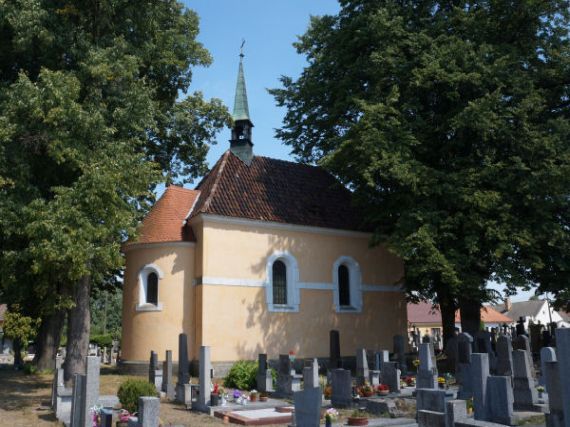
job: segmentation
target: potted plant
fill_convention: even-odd
[[[212,406],[218,406],[220,403],[220,399],[224,392],[223,388],[219,386],[219,384],[215,383],[213,389],[211,393],[210,400],[211,407]]]
[[[377,393],[377,395],[382,396],[386,396],[388,395],[390,391],[389,387],[385,384],[379,384],[376,389]]]
[[[537,388],[538,394],[538,398],[542,399],[543,398],[543,394],[545,390],[546,389],[542,386],[538,386]]]
[[[330,400],[332,396],[332,386],[330,385],[326,385],[328,386],[325,386],[323,391],[325,399]]]
[[[250,401],[253,402],[257,401],[258,397],[258,393],[255,389],[251,391],[250,390],[249,397]]]
[[[416,369],[417,370],[419,369],[420,361],[419,359],[414,359],[412,363],[413,365]]]
[[[339,414],[337,410],[333,408],[330,408],[326,410],[325,415],[325,425],[326,427],[330,427],[332,426],[332,422],[336,420],[337,419]]]
[[[295,352],[294,350],[290,350],[288,354],[289,356],[289,358],[292,363],[294,362],[296,357]]]
[[[352,413],[348,418],[348,425],[351,426],[364,426],[368,425],[368,418],[367,414],[363,411],[359,410],[356,410],[352,412]]]
[[[259,395],[259,400],[260,402],[264,402],[268,401],[268,394],[265,392],[261,392]]]

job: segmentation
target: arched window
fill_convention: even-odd
[[[286,266],[284,262],[280,260],[276,260],[273,264],[272,269],[272,275],[273,281],[272,285],[273,289],[273,304],[286,305],[287,303],[287,273]]]
[[[146,303],[156,305],[158,304],[158,275],[154,272],[148,273],[147,281]]]
[[[299,310],[300,298],[299,285],[299,273],[297,261],[289,252],[283,251],[279,251],[269,256],[267,260],[266,269],[267,278],[265,282],[267,307],[270,312],[296,312]]]
[[[338,282],[339,304],[342,307],[346,307],[351,305],[350,300],[350,283],[349,270],[346,265],[340,265],[338,268]]]
[[[333,277],[333,287],[334,291],[333,298],[334,305],[337,312],[361,312],[363,303],[362,300],[362,283],[360,267],[357,261],[351,257],[347,256],[342,256],[337,259],[333,265],[332,273]]]
[[[159,300],[160,295],[159,291],[160,281],[164,276],[160,268],[154,264],[147,264],[139,271],[139,301],[136,307],[136,311],[158,311],[162,310],[162,304]]]

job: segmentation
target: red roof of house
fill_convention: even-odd
[[[441,324],[441,314],[438,307],[434,308],[431,302],[421,302],[417,304],[407,304],[408,323],[416,325],[427,324]],[[513,323],[512,319],[502,314],[490,307],[481,307],[481,320],[485,323]],[[459,309],[455,315],[455,323],[460,323],[461,319]]]
[[[361,219],[352,205],[352,194],[331,175],[322,168],[308,165],[263,157],[255,156],[249,166],[228,150],[224,154],[209,173],[197,187],[201,194],[192,215],[203,213],[265,221],[350,230],[361,230]]]
[[[142,221],[136,243],[153,243],[166,242],[189,241],[195,241],[191,227],[185,227],[185,220],[189,214],[199,195],[199,191],[182,188],[177,186],[172,185],[167,187],[161,198],[157,201],[148,214]]]

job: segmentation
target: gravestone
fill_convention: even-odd
[[[86,374],[82,378],[78,380],[79,375],[75,377],[78,386],[74,385],[72,407],[71,414],[73,418],[73,427],[92,427],[92,415],[90,411],[98,402],[99,398],[100,366],[100,360],[99,356],[86,356]]]
[[[64,378],[64,371],[62,367],[57,367],[54,373],[54,378],[52,386],[52,408],[56,415],[56,418],[60,420],[68,419],[71,410],[73,390],[65,387]],[[56,366],[61,366],[61,363],[56,362]]]
[[[422,343],[429,343],[433,344],[433,340],[431,336],[427,334],[422,337]]]
[[[526,335],[527,333],[525,329],[525,319],[521,316],[517,322],[516,327],[516,335],[519,336]]]
[[[447,340],[444,352],[448,361],[448,365],[450,369],[453,373],[457,373],[458,353],[458,340],[457,336],[453,336]]]
[[[512,368],[512,347],[511,340],[505,335],[502,334],[498,337],[496,346],[497,350],[497,366],[496,371],[498,376],[512,376],[513,371]]]
[[[546,377],[545,379],[546,371],[545,366],[546,362],[557,361],[555,349],[551,347],[544,347],[540,350],[541,368],[541,375],[539,379],[539,385],[544,386],[546,385]],[[547,391],[548,393],[548,388]]]
[[[418,426],[421,427],[446,427],[448,422],[447,418],[446,395],[444,390],[423,389],[419,388],[416,391],[416,410]]]
[[[391,393],[400,393],[400,387],[401,385],[400,380],[401,372],[398,368],[398,364],[394,362],[387,362],[383,364],[382,378],[382,382],[388,386]]]
[[[296,374],[294,367],[289,355],[279,355],[279,364],[277,380],[277,395],[283,397],[291,396],[293,392],[301,390],[301,380],[302,376]]]
[[[298,391],[293,394],[295,412],[294,410],[295,425],[301,427],[319,427],[320,425],[322,394],[320,388],[310,387],[312,388],[306,388],[302,391]],[[310,367],[304,369],[311,369]]]
[[[470,371],[471,363],[472,346],[473,340],[470,334],[465,332],[458,335],[458,360],[456,376],[457,381],[460,385],[457,398],[462,399],[468,399],[472,397],[472,387],[471,382],[472,380]]]
[[[189,367],[188,352],[187,335],[182,332],[179,336],[178,359],[178,380],[176,386],[176,401],[182,403],[189,404],[191,400],[191,396],[186,395],[185,391],[189,389],[184,386],[189,383]]]
[[[549,400],[549,411],[546,415],[546,427],[565,427],[564,418],[564,401],[562,395],[562,383],[559,368],[559,362],[552,361],[550,362],[545,362],[545,368],[546,389],[548,390]]]
[[[368,381],[369,377],[369,371],[366,350],[361,348],[357,350],[356,355],[356,381],[357,385],[364,385]]]
[[[158,354],[152,350],[150,355],[149,370],[149,383],[154,384],[158,392],[160,392],[162,388],[163,376],[163,371],[159,369]]]
[[[139,425],[142,427],[155,427],[159,426],[160,403],[160,399],[156,397],[140,397],[139,400],[138,412],[139,418]]]
[[[338,368],[331,371],[331,378],[332,388],[331,403],[333,407],[344,408],[351,406],[352,402],[352,379],[350,371]]]
[[[209,412],[210,398],[212,383],[211,384],[212,370],[210,355],[210,346],[200,346],[199,371],[199,394],[196,402],[192,402],[193,409],[204,412]]]
[[[420,363],[416,380],[417,388],[428,389],[433,389],[438,388],[438,373],[436,365],[436,362],[433,350],[433,345],[430,343],[421,343],[419,350],[419,357]]]
[[[526,354],[530,368],[531,376],[535,377],[535,372],[531,349],[530,345],[530,341],[527,335],[518,335],[513,341],[513,350],[525,350]]]
[[[256,379],[257,387],[258,392],[273,392],[273,380],[271,372],[268,366],[267,359],[267,354],[258,354],[258,371]]]
[[[175,393],[173,381],[173,373],[172,354],[172,350],[166,350],[165,359],[166,359],[163,363],[163,373],[162,390],[166,395],[167,398],[171,400],[175,398]]]
[[[534,380],[532,377],[531,370],[526,350],[514,350],[513,353],[514,396],[514,410],[527,410],[531,411],[536,409],[535,406],[538,400],[537,393],[534,384]]]
[[[400,370],[403,375],[407,374],[407,368],[405,352],[405,338],[401,335],[395,335],[393,338],[394,351],[397,363]]]
[[[561,394],[563,402],[565,402],[564,409],[564,419],[565,427],[570,427],[570,347],[570,329],[566,328],[558,328],[556,331],[557,359],[558,361],[559,377],[561,380]]]
[[[513,404],[514,400],[513,396],[512,379],[510,376],[489,376],[487,382],[486,409],[487,407],[488,420],[492,422],[507,425],[514,425],[513,410]]]
[[[311,362],[309,366],[304,367],[303,372],[303,376],[304,388],[313,388],[320,387],[319,380],[319,370],[318,359],[314,358]]]
[[[382,371],[382,366],[384,362],[389,362],[389,351],[387,350],[381,350],[380,352],[376,352],[375,355],[375,359],[374,370],[377,370]]]
[[[471,356],[471,370],[473,395],[474,417],[476,420],[487,421],[489,417],[486,398],[487,390],[487,382],[489,375],[489,361],[487,353],[473,353]]]
[[[340,346],[340,338],[338,330],[330,330],[330,343],[329,366],[329,370],[339,368],[342,366]]]
[[[491,336],[490,332],[486,331],[477,331],[475,338],[475,346],[476,352],[480,353],[484,353],[488,354],[490,372],[496,372],[496,359],[495,354],[492,348]]]

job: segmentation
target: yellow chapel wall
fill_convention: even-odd
[[[160,360],[164,360],[165,350],[172,350],[174,361],[178,360],[178,337],[181,332],[187,332],[191,358],[195,357],[196,349],[192,344],[195,339],[195,331],[194,288],[191,284],[194,278],[195,244],[185,243],[165,243],[137,245],[126,249],[126,267],[124,279],[121,354],[122,359],[129,361],[149,361],[150,351],[156,351]],[[163,276],[159,281],[158,299],[162,306],[161,311],[138,311],[136,307],[139,302],[140,283],[139,276],[140,270],[152,263],[162,271]]]
[[[370,350],[391,349],[394,334],[407,335],[407,316],[404,295],[393,285],[403,280],[403,262],[382,247],[369,248],[369,235],[362,233],[347,233],[343,236],[313,232],[313,227],[302,231],[291,231],[299,228],[278,227],[273,229],[266,224],[244,221],[213,221],[204,215],[192,221],[194,230],[200,227],[202,235],[202,276],[198,277],[197,293],[200,297],[201,313],[198,320],[199,328],[197,345],[210,345],[212,361],[218,362],[257,358],[257,353],[267,353],[272,359],[293,349],[299,357],[327,357],[329,353],[329,331],[336,328],[340,333],[342,356],[354,356],[357,348],[364,347]],[[325,289],[300,289],[300,304],[298,312],[275,313],[268,310],[265,291],[261,284],[266,278],[267,260],[273,253],[287,251],[297,259],[300,283]],[[350,256],[358,262],[362,276],[362,283],[367,290],[362,293],[363,308],[361,313],[337,313],[333,304],[333,265],[340,256]]]

